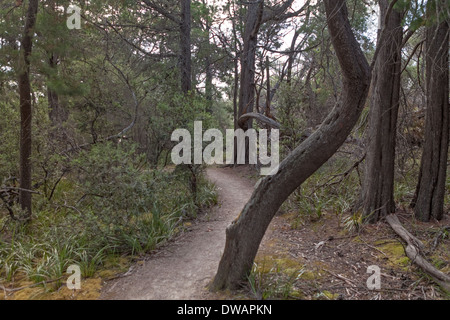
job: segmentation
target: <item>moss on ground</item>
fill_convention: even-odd
[[[390,264],[394,267],[400,268],[400,269],[404,270],[408,269],[409,264],[410,265],[411,261],[406,255],[405,250],[403,244],[397,241],[385,242],[381,242],[375,243],[377,247],[380,251],[380,258],[387,258]]]

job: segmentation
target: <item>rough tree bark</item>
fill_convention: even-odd
[[[422,221],[429,221],[433,218],[439,220],[443,219],[444,209],[445,185],[448,155],[449,135],[449,70],[448,66],[449,60],[449,21],[437,21],[427,28],[426,35],[427,39],[426,62],[426,77],[427,105],[425,131],[425,141],[421,163],[420,176],[417,188],[415,200],[413,204],[416,218]],[[446,0],[429,1],[427,9],[428,19],[436,20],[441,12],[445,12]]]
[[[388,13],[390,4],[388,0],[379,0],[382,32],[385,36],[378,44],[380,50],[374,68],[373,86],[371,100],[371,106],[369,116],[369,126],[367,138],[368,144],[366,162],[366,173],[362,190],[362,207],[363,215],[367,221],[375,222],[391,213],[395,212],[394,191],[394,175],[395,153],[397,124],[400,96],[401,72],[401,55],[403,31],[401,26],[403,14],[394,9]]]
[[[39,0],[30,0],[27,13],[23,37],[21,41],[21,55],[19,69],[19,94],[21,122],[20,143],[20,189],[19,200],[21,207],[26,213],[25,220],[30,220],[32,215],[32,194],[30,191],[32,188],[32,172],[31,163],[32,141],[32,112],[31,95],[30,72],[30,58],[32,51],[33,30],[35,25],[38,8]]]
[[[364,107],[370,84],[370,68],[351,29],[345,0],[325,0],[325,4],[328,20],[328,25],[334,47],[342,69],[343,89],[339,102],[318,130],[293,151],[281,164],[277,174],[260,180],[251,198],[244,208],[239,217],[227,228],[225,249],[217,273],[211,286],[211,290],[232,289],[237,288],[250,272],[261,241],[271,221],[281,205],[288,197],[294,191],[329,159],[345,141],[358,119]]]

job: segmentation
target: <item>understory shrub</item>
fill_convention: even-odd
[[[202,171],[198,172],[196,197],[192,193],[189,178],[186,174],[180,174],[164,169],[149,169],[143,156],[136,153],[136,146],[128,141],[119,144],[109,143],[94,145],[90,150],[81,152],[72,162],[70,174],[66,175],[56,187],[52,200],[35,199],[35,203],[40,204],[35,208],[32,222],[27,224],[11,220],[5,213],[0,216],[0,282],[13,280],[21,274],[36,282],[58,279],[64,275],[69,265],[76,264],[80,266],[83,276],[88,277],[95,273],[108,255],[128,254],[139,255],[153,250],[182,230],[183,221],[195,217],[201,208],[216,203],[216,196],[213,185],[207,182],[202,176]]]

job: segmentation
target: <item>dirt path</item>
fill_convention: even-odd
[[[211,209],[206,218],[194,225],[191,230],[178,239],[161,250],[157,255],[151,256],[141,265],[136,265],[132,275],[108,282],[103,289],[100,299],[119,300],[176,300],[207,299],[211,294],[207,291],[206,287],[215,274],[224,248],[226,227],[237,217],[253,191],[253,183],[243,176],[247,173],[245,169],[215,168],[208,168],[207,173],[208,178],[217,186],[219,197],[219,205]]]

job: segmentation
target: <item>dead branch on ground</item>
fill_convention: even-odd
[[[436,268],[429,262],[423,257],[424,247],[423,243],[404,228],[396,215],[390,214],[392,215],[387,216],[386,220],[391,227],[407,244],[405,251],[406,255],[411,259],[411,261],[419,267],[426,273],[438,284],[446,291],[450,292],[450,276],[442,272]]]

